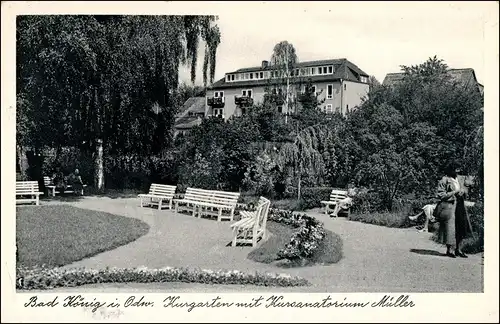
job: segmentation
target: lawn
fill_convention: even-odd
[[[278,251],[283,248],[286,244],[290,242],[291,237],[297,229],[274,222],[267,222],[267,230],[272,233],[271,237],[249,253],[248,258],[252,261],[270,264],[274,264],[278,266],[294,266],[290,263],[285,261],[277,261],[277,255]],[[313,255],[303,263],[299,265],[331,264],[336,263],[342,258],[342,240],[338,235],[328,230],[325,230],[326,235],[319,247]]]
[[[50,267],[62,266],[97,254],[131,242],[144,235],[149,231],[149,225],[139,220],[110,214],[102,212],[83,209],[62,205],[55,206],[35,206],[17,207],[16,212],[16,242],[18,250],[18,267],[31,267],[44,265]]]

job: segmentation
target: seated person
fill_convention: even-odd
[[[79,173],[79,169],[75,169],[75,171],[69,175],[68,179],[68,183],[72,186],[76,194],[84,195],[83,194],[83,182]]]
[[[428,204],[423,207],[421,212],[416,215],[412,216],[408,216],[410,220],[415,221],[423,214],[425,215],[425,221],[423,227],[418,231],[421,232],[428,232],[429,221],[430,222],[435,222],[435,219],[433,215],[434,209],[435,209],[437,204]]]
[[[53,174],[52,181],[57,190],[58,190],[62,193],[66,190],[67,186],[63,172],[59,169],[61,168],[57,168],[55,173]]]
[[[343,210],[347,210],[351,207],[352,207],[353,202],[353,198],[352,197],[356,194],[356,190],[353,188],[351,188],[347,190],[347,197],[341,200],[336,203],[332,213],[331,212],[330,217],[338,217],[338,214],[341,209]]]

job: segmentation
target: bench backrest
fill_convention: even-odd
[[[208,203],[212,203],[231,207],[235,208],[240,195],[240,192],[230,192],[210,190],[194,188],[187,188],[184,199],[189,200]]]
[[[43,179],[44,179],[44,183],[47,187],[47,185],[51,185],[52,181],[52,179],[48,176],[44,176]]]
[[[333,202],[337,202],[346,198],[347,196],[347,190],[333,189],[331,193],[330,198],[329,200]]]
[[[154,195],[163,196],[173,198],[174,195],[176,190],[176,186],[170,185],[152,183],[150,187],[150,189],[149,194]]]
[[[17,181],[16,184],[16,193],[17,195],[24,194],[28,195],[39,192],[39,188],[38,183],[37,181]]]
[[[265,230],[267,222],[268,214],[270,207],[270,202],[271,201],[264,197],[260,197],[258,206],[257,207],[257,217],[259,217],[258,221],[256,222],[256,226]]]

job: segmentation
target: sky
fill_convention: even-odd
[[[294,45],[300,61],[323,59],[347,58],[368,74],[374,75],[381,83],[387,73],[400,72],[400,65],[413,65],[421,63],[435,55],[443,60],[452,68],[473,68],[480,83],[484,81],[484,53],[487,48],[484,39],[484,29],[490,18],[491,9],[498,10],[498,3],[494,2],[428,2],[399,3],[395,2],[372,3],[366,2],[323,2],[273,3],[248,3],[223,7],[214,5],[214,13],[219,15],[218,23],[223,38],[217,52],[217,61],[215,81],[224,77],[224,73],[233,71],[240,68],[260,65],[262,60],[270,60],[274,45],[282,40],[286,40]],[[201,66],[204,51],[200,50],[197,83],[201,84],[202,79]],[[181,70],[181,80],[189,83],[189,71],[186,67]]]

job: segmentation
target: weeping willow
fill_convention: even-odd
[[[306,128],[297,133],[294,138],[293,142],[284,144],[280,149],[277,156],[277,166],[282,171],[288,171],[292,173],[296,179],[297,185],[297,196],[299,200],[301,196],[301,185],[304,176],[307,175],[309,179],[316,183],[320,182],[326,170],[326,159],[330,158],[330,155],[324,153],[328,151],[332,147],[331,143],[335,140],[336,133],[334,129],[323,124],[318,124]]]

